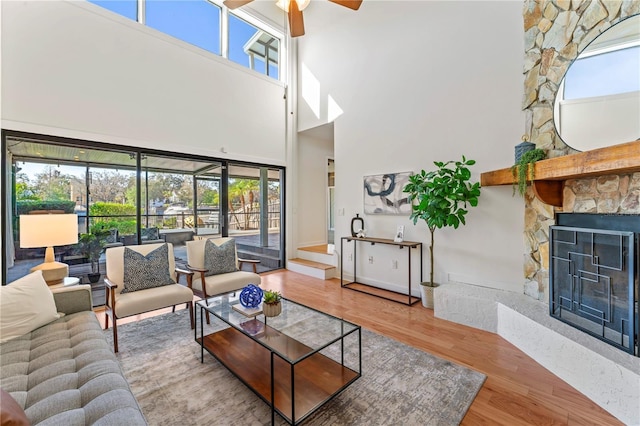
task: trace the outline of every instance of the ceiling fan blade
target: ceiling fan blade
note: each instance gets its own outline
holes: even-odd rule
[[[227,8],[231,9],[235,9],[239,7],[243,6],[253,1],[254,0],[224,0],[223,3]]]
[[[362,1],[363,0],[329,0],[329,1],[354,10],[358,10],[361,5]]]
[[[298,6],[297,1],[291,1],[289,6],[288,19],[291,37],[296,37],[301,36],[305,34],[304,25],[303,15],[301,11]]]

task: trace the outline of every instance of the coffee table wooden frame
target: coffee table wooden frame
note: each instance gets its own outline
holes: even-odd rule
[[[200,337],[196,326],[195,339],[201,346],[201,362],[204,362],[204,349],[212,355],[250,389],[271,407],[271,423],[275,425],[275,412],[279,414],[291,425],[300,424],[323,405],[341,392],[361,376],[362,366],[362,352],[361,327],[324,313],[322,314],[351,325],[353,329],[315,349],[309,347],[267,325],[267,318],[261,315],[257,318],[246,320],[256,321],[256,325],[263,327],[263,332],[258,336],[253,336],[219,315],[202,300],[196,303],[200,308]],[[348,335],[358,332],[358,371],[354,370],[344,365],[344,340]],[[230,326],[204,336],[204,319],[207,311]],[[341,361],[337,362],[319,352],[334,344],[341,344]],[[256,337],[269,336],[268,345]],[[321,312],[299,304],[295,304],[311,310]]]

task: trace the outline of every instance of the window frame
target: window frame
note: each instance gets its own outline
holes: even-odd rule
[[[58,146],[65,146],[79,149],[102,150],[123,153],[135,157],[136,191],[136,221],[137,235],[140,236],[143,222],[142,201],[142,190],[140,186],[144,179],[141,175],[144,170],[154,171],[142,164],[143,159],[148,156],[171,158],[188,161],[199,161],[216,164],[220,169],[220,197],[219,201],[221,236],[228,236],[228,192],[229,170],[231,166],[253,169],[262,169],[275,171],[279,172],[279,196],[280,200],[279,223],[279,266],[272,268],[276,269],[283,267],[286,257],[285,237],[287,220],[286,213],[286,167],[273,164],[260,163],[237,160],[132,146],[119,145],[106,142],[102,142],[2,129],[0,135],[2,150],[0,161],[6,165],[8,153],[8,140],[13,139],[19,139]],[[106,163],[79,162],[45,157],[38,157],[38,162],[46,164],[67,164],[71,166],[106,168],[111,167]],[[9,212],[14,210],[4,201],[0,207],[0,215],[2,219],[1,227],[3,238],[2,245],[6,247],[5,240],[7,236]],[[8,182],[12,183],[12,193],[15,189],[13,173],[5,173],[0,179],[1,183],[0,194],[6,201],[8,194]],[[4,250],[0,260],[2,273],[0,280],[0,285],[7,285],[8,258],[9,250]],[[197,170],[183,174],[192,174],[194,178],[203,170]],[[122,167],[112,163],[113,168],[117,170]],[[30,157],[20,156],[28,161],[31,161]],[[197,194],[194,198],[194,206],[197,201]],[[16,202],[14,193],[12,203]]]
[[[290,40],[288,33],[278,27],[275,23],[247,12],[241,8],[231,10],[224,5],[222,0],[204,0],[220,8],[219,28],[220,54],[212,52],[150,26],[145,22],[146,6],[146,0],[137,0],[137,17],[135,21],[128,17],[119,14],[98,4],[87,1],[91,6],[107,12],[110,16],[117,16],[127,22],[135,22],[157,34],[162,34],[171,39],[192,47],[215,57],[223,58],[228,62],[251,72],[265,77],[272,81],[277,81],[283,84],[288,84],[289,75],[288,70],[288,47]],[[265,73],[235,62],[229,59],[229,18],[230,14],[244,21],[278,40],[278,62],[277,66],[278,78],[274,78],[268,71],[269,66],[265,63]]]

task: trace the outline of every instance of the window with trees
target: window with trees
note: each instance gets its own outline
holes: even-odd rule
[[[88,177],[87,182],[89,189],[89,198],[87,203],[79,206],[78,210],[86,212],[88,207],[87,219],[89,223],[89,231],[96,232],[102,230],[110,231],[117,230],[117,236],[135,234],[137,223],[136,209],[135,182],[135,170],[124,170],[108,168],[88,167]]]
[[[282,243],[281,224],[281,188],[283,176],[282,170],[265,167],[254,167],[238,165],[230,165],[228,181],[228,211],[229,235],[239,235],[253,232],[254,238],[247,239],[247,244],[265,247],[275,247],[279,248]]]
[[[3,214],[9,221],[3,221],[4,234],[16,251],[5,250],[3,282],[11,282],[29,270],[23,266],[7,268],[7,256],[13,256],[19,265],[41,259],[40,249],[19,249],[19,215],[35,210],[60,210],[78,215],[79,244],[55,249],[58,260],[69,264],[74,276],[86,274],[82,267],[104,271],[104,250],[115,245],[144,244],[149,230],[156,232],[156,239],[172,241],[177,258],[186,259],[184,242],[198,235],[234,236],[239,249],[248,258],[263,259],[259,267],[262,271],[283,267],[282,216],[281,200],[284,169],[280,167],[234,163],[223,160],[172,153],[164,153],[65,139],[65,145],[46,141],[46,136],[35,135],[45,140],[26,139],[22,133],[5,131],[5,145],[12,158],[12,172],[2,177],[4,188],[10,188],[13,204],[1,206]],[[88,240],[88,235],[97,238],[100,244],[100,259],[96,261],[84,252],[82,241]]]

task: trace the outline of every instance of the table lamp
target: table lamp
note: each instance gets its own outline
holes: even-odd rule
[[[76,214],[31,214],[20,216],[20,248],[33,248],[46,247],[44,263],[31,268],[31,272],[41,270],[44,278],[48,285],[52,285],[60,283],[68,274],[68,265],[55,261],[53,247],[56,246],[78,243],[78,220]]]

